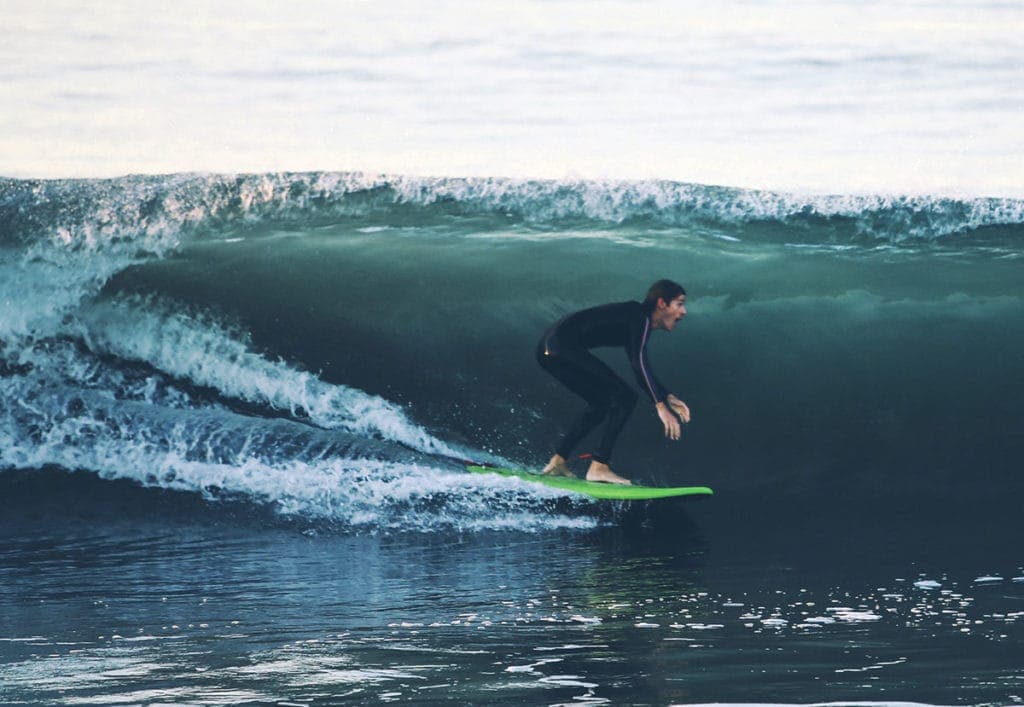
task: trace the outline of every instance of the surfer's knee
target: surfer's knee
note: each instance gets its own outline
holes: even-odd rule
[[[638,394],[630,388],[621,388],[616,397],[617,405],[624,410],[631,411],[636,406],[638,398]]]
[[[623,387],[616,390],[609,399],[607,405],[608,409],[627,415],[633,411],[638,399],[638,395],[632,390],[628,388]]]

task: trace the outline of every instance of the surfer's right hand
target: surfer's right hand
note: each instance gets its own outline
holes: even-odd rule
[[[663,424],[666,437],[673,440],[679,440],[681,433],[681,429],[679,419],[669,409],[665,403],[659,402],[656,406],[657,413]]]

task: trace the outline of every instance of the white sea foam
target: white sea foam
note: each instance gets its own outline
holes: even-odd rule
[[[850,623],[872,622],[882,620],[880,615],[870,611],[862,610],[842,609],[834,612],[833,615],[837,620]]]
[[[15,234],[27,244],[22,249],[0,248],[0,341],[27,338],[39,339],[59,333],[66,317],[84,300],[96,294],[111,277],[132,264],[149,257],[163,257],[180,246],[183,215],[178,213],[158,218],[143,217],[140,213],[146,203],[146,195],[135,189],[115,190],[111,196],[96,184],[93,189],[58,191],[49,202],[50,191],[42,188],[31,190],[36,201],[30,206],[20,202],[17,210],[3,212],[8,217],[37,207],[42,214],[33,229]],[[85,205],[73,207],[63,201],[84,201]],[[128,180],[123,183],[130,187],[134,182]],[[62,207],[54,213],[55,204]]]
[[[241,499],[267,506],[281,516],[368,530],[508,529],[529,531],[544,528],[590,528],[596,519],[585,515],[569,516],[550,512],[546,503],[562,495],[556,489],[520,483],[498,476],[467,474],[430,464],[429,458],[406,459],[412,452],[389,450],[385,442],[374,442],[377,458],[366,458],[360,453],[334,453],[339,438],[362,439],[357,433],[339,430],[326,432],[292,421],[246,417],[214,403],[194,399],[152,374],[135,379],[101,365],[69,345],[26,349],[31,370],[0,379],[0,469],[35,469],[48,466],[93,472],[106,479],[125,479],[147,486],[199,494],[209,499]]]
[[[462,214],[499,216],[504,221],[542,225],[582,219],[617,224],[639,219],[669,227],[836,218],[849,220],[853,233],[886,242],[936,238],[992,226],[1024,223],[1024,198],[961,198],[875,194],[813,194],[805,192],[753,190],[665,180],[569,179],[532,180],[495,177],[441,178],[396,173],[314,172],[285,174],[269,173],[239,176],[179,174],[162,177],[126,177],[111,181],[85,180],[55,181],[28,189],[23,181],[0,182],[0,196],[30,191],[14,212],[0,200],[0,215],[35,215],[14,225],[15,234],[34,243],[32,257],[53,261],[71,254],[117,254],[123,257],[164,256],[198,234],[217,233],[238,225],[262,222],[312,224],[375,215],[380,224],[360,227],[357,231],[369,235],[386,230],[390,218],[406,218],[409,209],[419,209],[425,222],[440,205],[442,218],[452,210]],[[713,232],[714,239],[739,242],[738,234]],[[54,213],[52,204],[66,202],[73,205]],[[844,244],[827,241],[827,248],[843,248]]]
[[[222,410],[169,418],[145,404],[124,402],[108,407],[95,399],[80,412],[62,417],[44,410],[40,399],[24,398],[15,402],[43,432],[32,437],[9,418],[0,420],[0,467],[31,469],[52,465],[71,470],[89,470],[107,479],[127,479],[143,485],[201,494],[209,499],[242,498],[269,506],[282,516],[326,521],[346,527],[424,531],[453,528],[463,530],[496,529],[532,530],[555,527],[586,528],[595,526],[594,518],[565,516],[545,512],[545,499],[558,495],[540,487],[528,489],[501,483],[502,479],[460,473],[420,464],[323,456],[310,448],[291,461],[262,448],[266,441],[255,423],[247,438],[229,446],[217,443],[239,432],[230,426],[217,429],[231,413]]]
[[[124,359],[144,362],[170,375],[196,385],[214,388],[226,397],[264,405],[309,420],[318,426],[391,440],[425,452],[458,457],[459,452],[410,421],[399,407],[383,399],[347,386],[326,383],[314,374],[298,370],[282,361],[271,360],[253,350],[245,334],[226,326],[206,315],[177,309],[153,299],[126,297],[90,306],[80,314],[84,335],[94,351],[112,354]]]

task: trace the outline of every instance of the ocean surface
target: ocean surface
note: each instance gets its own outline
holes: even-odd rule
[[[910,702],[934,704],[1011,704],[1024,696],[1024,516],[1021,511],[1024,200],[809,196],[674,183],[436,179],[340,173],[0,181],[0,701],[13,704],[186,704],[479,703]],[[690,404],[694,417],[677,444],[665,440],[653,411],[640,405],[615,452],[619,473],[656,485],[707,484],[717,492],[710,500],[627,505],[586,501],[515,479],[464,473],[459,458],[539,468],[578,403],[536,367],[531,351],[545,326],[566,312],[603,301],[640,298],[653,277],[675,277],[689,288],[689,314],[674,332],[654,335],[649,354],[660,378]],[[629,376],[624,356],[608,351],[609,364]]]
[[[603,704],[1008,705],[1024,703],[1024,88],[1024,5],[1010,2],[607,1],[206,3],[8,1],[0,14],[0,704],[63,705]],[[536,366],[532,350],[546,326],[583,306],[638,298],[662,276],[686,285],[689,314],[673,332],[654,333],[648,351],[659,378],[689,404],[694,418],[673,444],[648,406],[638,405],[612,460],[618,473],[651,485],[711,485],[712,499],[630,504],[595,502],[510,478],[465,473],[461,459],[539,469],[579,403]],[[622,352],[605,351],[607,363],[632,380]]]
[[[300,9],[267,0],[123,1],[100,8],[74,0],[4,0],[0,13],[0,175],[14,177],[114,177],[131,173],[337,171],[460,177],[650,179],[820,193],[937,194],[978,197],[1024,197],[1024,4],[1006,0],[515,0],[496,2],[389,0],[379,2],[307,0]]]

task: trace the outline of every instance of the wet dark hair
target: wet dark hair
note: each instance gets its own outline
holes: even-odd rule
[[[686,295],[686,292],[682,285],[667,279],[662,279],[653,283],[650,287],[645,298],[645,305],[652,308],[656,306],[659,299],[662,299],[667,304],[681,295]]]

